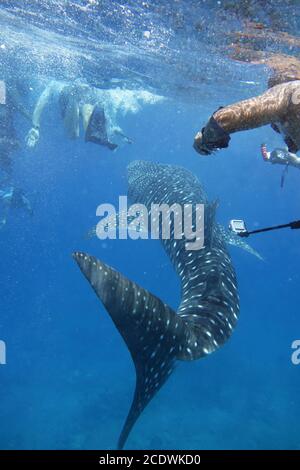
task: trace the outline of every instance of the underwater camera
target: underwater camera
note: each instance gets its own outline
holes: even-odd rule
[[[245,223],[243,220],[231,220],[229,223],[229,229],[233,232],[239,235],[242,234],[248,233]]]
[[[296,229],[300,229],[300,220],[298,220],[285,224],[284,224],[268,227],[263,228],[250,231],[247,230],[245,223],[243,220],[231,220],[229,223],[229,229],[237,235],[241,237],[247,237],[250,235],[281,229],[285,228]]]

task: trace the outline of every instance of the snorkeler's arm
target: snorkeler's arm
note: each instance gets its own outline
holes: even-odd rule
[[[289,152],[289,163],[293,166],[300,169],[300,156],[299,158],[296,154]]]
[[[284,116],[287,113],[291,97],[290,92],[281,85],[279,85],[270,89],[263,94],[259,96],[242,101],[232,105],[227,106],[218,110],[213,116],[220,127],[228,134],[243,130],[246,130],[255,128],[280,121]]]
[[[293,108],[293,93],[298,90],[293,82],[275,86],[270,89],[261,95],[218,109],[211,117],[209,121],[202,131],[197,133],[194,140],[194,147],[197,152],[203,155],[209,155],[217,149],[228,147],[230,139],[230,134],[239,131],[257,128],[265,125],[284,121],[289,112],[296,112]],[[288,148],[292,151],[292,146]]]
[[[54,95],[60,91],[60,87],[58,83],[53,81],[47,86],[40,96],[35,107],[32,118],[32,124],[33,126],[28,133],[26,137],[26,143],[29,148],[33,148],[37,145],[39,138],[40,134],[39,129],[40,131],[40,125],[42,113],[44,109]]]

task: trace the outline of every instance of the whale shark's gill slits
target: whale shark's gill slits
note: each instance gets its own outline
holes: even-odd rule
[[[74,257],[83,273],[104,305],[127,345],[133,359],[136,370],[136,386],[133,401],[128,415],[119,439],[119,448],[123,448],[126,440],[134,424],[145,407],[161,387],[173,371],[175,360],[178,356],[182,346],[186,341],[185,322],[172,310],[159,299],[118,272],[95,258],[83,253],[75,253]]]

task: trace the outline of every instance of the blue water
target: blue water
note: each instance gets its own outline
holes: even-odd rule
[[[209,61],[204,38],[197,38],[183,6],[183,26],[175,29],[171,2],[166,16],[149,4],[142,16],[142,2],[111,2],[117,13],[111,18],[107,1],[100,10],[91,2],[26,1],[22,2],[4,1],[0,8],[0,43],[5,45],[9,61],[27,85],[26,104],[31,109],[48,79],[66,80],[79,76],[96,83],[114,78],[121,87],[144,89],[167,98],[153,105],[144,104],[138,112],[119,116],[118,122],[134,143],[115,152],[84,142],[67,140],[57,118],[60,111],[53,105],[43,122],[43,135],[35,151],[26,150],[25,143],[15,157],[14,180],[24,189],[33,206],[34,217],[16,211],[11,213],[6,228],[0,232],[1,275],[0,318],[0,337],[7,345],[7,364],[0,367],[0,449],[91,449],[114,448],[130,404],[134,388],[134,368],[128,351],[107,313],[82,277],[71,256],[74,250],[86,251],[98,257],[162,299],[175,309],[178,305],[180,292],[176,274],[158,241],[135,241],[86,239],[86,233],[97,221],[95,209],[102,202],[117,203],[119,195],[126,194],[126,165],[137,158],[181,165],[195,173],[204,185],[211,199],[220,199],[217,220],[225,226],[230,218],[243,218],[253,228],[299,219],[299,175],[290,168],[284,189],[280,188],[281,168],[264,164],[259,153],[260,142],[267,142],[270,148],[282,145],[281,137],[267,127],[233,135],[229,148],[212,157],[200,157],[192,148],[193,136],[219,106],[263,91],[266,85],[267,70],[235,63],[215,50]],[[257,236],[248,242],[265,258],[263,262],[237,248],[230,248],[239,283],[241,313],[237,328],[226,345],[203,360],[180,364],[168,382],[145,410],[129,437],[127,448],[228,449],[300,448],[299,399],[300,367],[291,363],[291,343],[300,337],[299,302],[299,232],[286,230]],[[27,122],[18,117],[16,127],[22,143],[29,129]],[[205,19],[213,2],[200,3],[199,18]],[[204,26],[215,32],[216,45],[221,40],[217,24],[204,22]],[[148,45],[143,33],[151,29],[154,44]],[[128,9],[126,21],[119,11],[122,5]],[[192,46],[191,57],[186,56],[189,36]],[[228,16],[228,23],[234,26],[237,17]],[[195,13],[196,2],[190,1],[191,15]],[[277,2],[273,2],[275,11],[280,12]]]

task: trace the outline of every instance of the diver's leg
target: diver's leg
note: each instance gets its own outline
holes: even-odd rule
[[[94,109],[94,106],[90,104],[84,104],[81,109],[82,120],[83,124],[84,131],[86,132],[88,125]]]
[[[69,99],[68,103],[66,107],[64,118],[64,126],[67,134],[70,139],[75,139],[79,137],[79,116],[80,118],[79,107],[77,101],[74,99]]]

